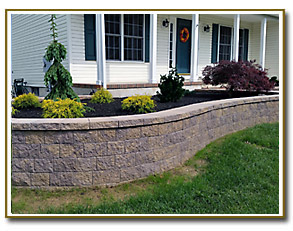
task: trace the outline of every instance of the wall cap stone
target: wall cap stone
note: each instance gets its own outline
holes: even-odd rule
[[[34,119],[30,118],[26,119],[21,118],[12,118],[12,130],[42,130],[46,131],[51,130],[87,130],[96,129],[119,128],[133,127],[147,125],[159,124],[168,122],[172,122],[184,119],[208,112],[216,109],[233,107],[238,105],[272,101],[279,101],[279,95],[263,95],[265,96],[260,96],[240,98],[236,98],[212,101],[189,105],[153,113],[146,114],[106,117],[92,117],[88,118],[56,119],[40,118]]]

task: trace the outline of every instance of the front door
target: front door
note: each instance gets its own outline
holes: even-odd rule
[[[192,22],[191,20],[181,19],[177,18],[177,26],[176,53],[176,65],[178,73],[183,74],[189,74],[190,72],[190,67],[191,47],[191,30]]]

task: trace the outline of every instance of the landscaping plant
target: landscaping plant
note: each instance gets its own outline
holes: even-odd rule
[[[185,91],[183,87],[184,83],[184,79],[183,77],[178,75],[177,71],[174,67],[169,71],[169,75],[161,75],[160,82],[158,85],[159,89],[160,87],[160,92],[157,91],[157,95],[159,98],[161,102],[171,102],[169,101],[175,102],[180,99],[184,95]]]
[[[93,103],[100,103],[98,104],[106,103],[110,103],[114,101],[114,100],[111,93],[107,90],[103,88],[102,88],[98,90],[92,95],[91,100],[90,102]]]
[[[154,102],[149,95],[136,95],[127,98],[122,101],[122,105],[121,106],[123,110],[129,111],[135,113],[147,113],[155,111],[152,109],[156,106]]]
[[[32,93],[27,93],[29,94],[23,94],[15,98],[11,105],[15,106],[13,107],[19,109],[32,108],[36,108],[41,106],[41,103],[39,102],[39,98]]]
[[[59,98],[62,99],[70,98],[71,99],[75,99],[80,102],[80,100],[76,93],[72,90],[72,79],[71,75],[61,63],[66,57],[67,52],[65,46],[60,43],[57,40],[58,35],[56,31],[57,31],[56,24],[54,21],[57,17],[53,13],[50,20],[51,26],[52,36],[53,40],[46,50],[45,59],[49,62],[53,62],[53,63],[45,74],[44,79],[45,84],[48,88],[49,84],[51,84],[52,88],[51,92],[44,98],[51,99],[55,101]]]
[[[72,100],[68,98],[67,98],[63,100],[59,98],[56,102],[50,99],[49,100],[45,100],[42,102],[43,116],[45,118],[77,118],[84,117],[84,113],[85,113],[87,108],[84,106],[87,104],[78,102],[77,103],[76,99]]]
[[[206,66],[202,73],[203,77],[203,82],[206,84],[219,85],[224,84],[229,91],[241,90],[256,91],[258,92],[271,90],[275,85],[271,82],[267,76],[267,70],[265,69],[263,70],[261,66],[255,63],[255,59],[254,61],[237,61],[239,62],[232,61],[228,61],[224,60],[219,62],[216,66]]]

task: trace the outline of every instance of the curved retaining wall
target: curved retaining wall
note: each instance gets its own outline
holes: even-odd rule
[[[182,164],[199,150],[212,141],[227,134],[264,122],[277,122],[279,117],[279,95],[213,101],[191,105],[155,113],[140,115],[113,117],[69,119],[12,119],[12,185],[16,186],[37,187],[97,186],[106,185],[113,185],[145,177],[151,174],[158,173],[171,169]]]

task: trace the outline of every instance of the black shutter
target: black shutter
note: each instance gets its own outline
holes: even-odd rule
[[[96,28],[95,15],[93,14],[85,14],[84,17],[84,22],[85,48],[85,60],[96,60]]]
[[[247,61],[248,57],[248,43],[249,35],[249,31],[248,29],[244,29],[244,35],[243,37],[244,41],[244,45],[243,60],[246,61]]]
[[[212,42],[211,59],[211,63],[215,63],[217,62],[218,46],[218,37],[219,25],[217,24],[213,24],[212,27]]]
[[[151,15],[147,14],[145,16],[145,62],[149,62],[150,52],[150,16]]]

